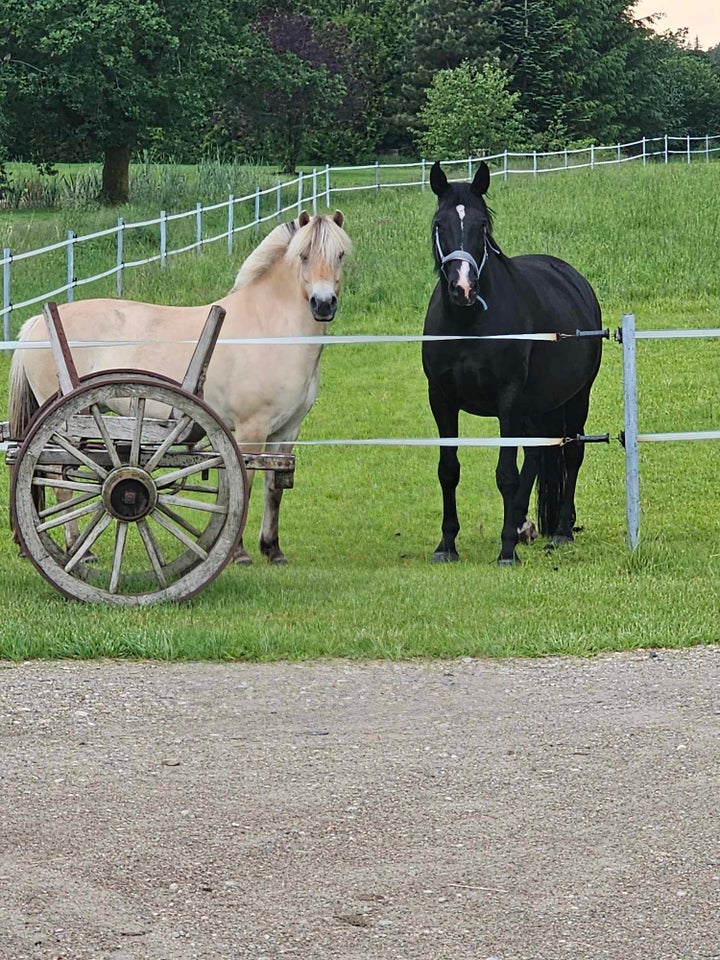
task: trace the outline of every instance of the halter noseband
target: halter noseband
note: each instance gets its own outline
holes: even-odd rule
[[[480,266],[470,253],[464,250],[462,242],[460,248],[453,251],[446,255],[443,252],[439,237],[439,226],[435,225],[435,243],[437,252],[440,259],[440,269],[446,280],[449,280],[445,268],[446,263],[455,260],[460,260],[468,263],[475,270],[475,282],[478,282],[488,259],[488,246],[498,255],[500,251],[488,240],[486,228],[483,232],[483,255]],[[484,298],[478,294],[478,299],[484,310],[488,310],[488,305]]]

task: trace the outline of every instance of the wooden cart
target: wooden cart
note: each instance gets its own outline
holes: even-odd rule
[[[213,580],[231,559],[245,528],[249,491],[247,470],[272,470],[277,487],[292,487],[295,457],[240,452],[228,428],[202,398],[203,381],[226,313],[218,306],[212,307],[182,383],[142,370],[111,370],[79,378],[55,303],[47,303],[43,309],[57,370],[60,391],[37,411],[23,437],[8,437],[8,424],[0,425],[3,438],[11,440],[5,459],[11,470],[10,507],[13,528],[21,549],[45,579],[69,599],[132,607],[191,598]]]

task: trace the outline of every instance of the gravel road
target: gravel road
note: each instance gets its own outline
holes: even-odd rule
[[[420,663],[178,664],[123,662],[34,662],[0,667],[0,960],[295,960],[586,960],[694,960],[720,957],[720,647],[638,653],[587,660],[461,661]]]

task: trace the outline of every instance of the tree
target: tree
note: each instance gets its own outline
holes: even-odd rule
[[[496,151],[520,145],[527,134],[523,116],[518,106],[520,94],[509,90],[510,78],[496,60],[478,68],[465,61],[454,69],[438,71],[427,93],[426,101],[419,114],[422,129],[418,133],[418,145],[423,154],[436,159],[463,157]]]
[[[242,20],[242,10],[222,0],[160,2],[156,0],[22,0],[4,0],[0,13],[0,52],[14,107],[15,147],[45,160],[57,160],[71,152],[73,160],[103,157],[102,200],[110,205],[127,202],[129,164],[132,151],[156,142],[159,130],[199,130],[235,44],[233,39]]]
[[[497,29],[492,19],[499,0],[456,0],[451,4],[438,0],[411,0],[397,29],[403,33],[404,54],[398,62],[396,129],[411,130],[416,124],[416,118],[435,75],[442,70],[451,70],[465,61],[478,67],[496,54]]]

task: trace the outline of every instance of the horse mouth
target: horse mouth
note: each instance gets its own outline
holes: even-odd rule
[[[450,300],[454,305],[460,307],[471,307],[476,303],[478,298],[477,293],[473,288],[467,292],[459,288],[454,288],[449,291]]]

